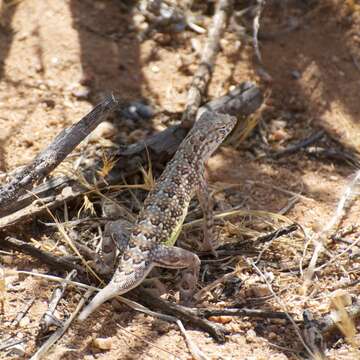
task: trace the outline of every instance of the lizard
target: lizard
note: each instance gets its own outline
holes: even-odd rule
[[[196,288],[200,267],[200,260],[198,256],[190,251],[174,246],[179,235],[192,198],[197,195],[199,202],[204,214],[204,227],[203,250],[210,250],[214,252],[213,225],[213,210],[205,176],[205,163],[220,145],[235,126],[237,121],[236,117],[204,110],[178,148],[172,159],[168,163],[152,190],[148,194],[132,230],[127,246],[119,258],[118,265],[110,281],[92,300],[82,311],[79,316],[80,321],[85,320],[98,306],[116,296],[126,293],[140,284],[146,277],[154,266],[159,267],[178,269],[186,269],[180,282],[180,300],[186,303],[190,300]]]

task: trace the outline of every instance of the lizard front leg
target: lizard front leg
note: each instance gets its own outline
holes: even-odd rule
[[[126,220],[120,219],[121,220],[109,221],[105,226],[101,247],[101,256],[97,259],[96,263],[98,267],[102,268],[103,271],[101,273],[107,274],[111,274],[114,270],[116,261],[116,258],[121,256],[124,252],[127,246],[129,241],[132,224]]]
[[[212,201],[205,176],[205,168],[200,169],[199,180],[198,186],[196,190],[196,194],[203,212],[204,220],[203,227],[204,237],[202,243],[202,250],[207,251],[211,251],[216,258],[217,254],[215,250],[214,228],[213,205]]]
[[[162,245],[157,245],[153,251],[153,261],[155,266],[167,268],[178,269],[185,268],[180,285],[180,300],[186,304],[190,302],[195,291],[200,269],[200,260],[197,255],[187,250],[181,248]]]

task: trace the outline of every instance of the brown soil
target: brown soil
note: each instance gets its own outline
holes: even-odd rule
[[[302,225],[309,234],[322,228],[330,218],[354,168],[344,161],[310,157],[301,151],[289,156],[275,160],[266,155],[266,150],[279,150],[306,137],[323,128],[327,134],[320,142],[321,146],[350,151],[359,151],[359,118],[360,56],[359,43],[360,9],[351,1],[288,1],[285,6],[278,6],[269,0],[261,19],[261,30],[264,37],[260,42],[264,70],[271,76],[271,82],[260,75],[251,44],[229,32],[224,37],[209,90],[209,98],[224,94],[230,87],[246,80],[256,81],[266,93],[265,105],[259,113],[262,125],[238,149],[223,147],[211,160],[208,167],[212,186],[221,191],[223,183],[240,185],[230,191],[224,190],[215,196],[218,208],[224,209],[241,204],[246,209],[278,212],[289,204],[292,196],[277,190],[273,186],[304,195],[285,213],[288,218]],[[145,99],[160,111],[179,112],[184,109],[187,93],[198,59],[190,40],[202,43],[205,37],[188,30],[170,37],[166,34],[153,34],[141,44],[135,37],[131,1],[76,1],[27,0],[23,1],[2,1],[0,31],[0,172],[7,173],[27,163],[65,127],[78,120],[107,93],[114,92],[126,100]],[[83,324],[75,322],[47,356],[51,359],[191,359],[185,342],[176,326],[126,309],[117,312],[107,303]],[[304,247],[304,238],[284,237],[272,243],[269,257],[277,266],[270,262],[263,270],[274,274],[273,287],[296,319],[300,319],[303,309],[310,309],[318,318],[329,310],[330,294],[345,278],[356,279],[359,264],[345,256],[340,261],[322,270],[308,295],[302,294],[303,278],[296,272],[282,272],[275,269],[288,264],[298,266]],[[301,351],[301,345],[291,326],[272,322],[235,318],[225,325],[230,333],[225,344],[219,345],[203,332],[189,327],[189,336],[210,359],[295,359],[294,354],[278,346]],[[14,333],[27,338],[24,358],[29,358],[38,346],[35,342],[39,321],[55,284],[32,277],[10,278],[5,301],[5,313],[1,318],[0,342]],[[239,258],[240,277],[245,283],[235,298],[204,304],[219,307],[235,301],[248,301],[248,290],[262,283],[262,279]],[[158,121],[142,125],[142,130],[122,124],[117,118],[118,137],[124,144],[136,141],[164,128],[169,123]],[[38,262],[22,254],[1,255],[1,265],[6,269],[49,271]],[[328,359],[356,359],[355,350],[340,337],[328,339]],[[77,289],[68,292],[58,311],[59,318],[65,317],[74,310],[79,297]],[[27,301],[35,295],[36,299],[24,321],[17,330],[11,329],[10,322]],[[341,226],[358,225],[360,205],[356,199],[347,210]],[[100,350],[92,345],[92,338],[109,338],[112,342],[111,351]],[[273,310],[284,310],[275,299],[259,306]],[[255,232],[267,231],[268,226],[257,219],[252,226]],[[329,249],[334,255],[344,249],[344,243],[330,243]],[[285,31],[286,23],[290,18],[300,24],[295,30]],[[360,289],[359,285],[346,289],[352,296],[359,296]],[[90,90],[90,95],[85,101],[79,97],[79,92]],[[234,260],[224,273],[234,270]],[[204,27],[211,21],[209,17],[204,19]],[[223,227],[230,231],[230,223],[226,222]],[[347,241],[355,239],[349,234]],[[232,219],[232,224],[241,225]]]

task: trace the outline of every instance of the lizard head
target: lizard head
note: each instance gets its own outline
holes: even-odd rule
[[[198,157],[206,161],[221,144],[233,129],[237,121],[236,117],[225,114],[222,114],[206,110],[201,114],[199,119],[195,123],[188,135],[189,140],[193,147],[193,152],[198,152]]]

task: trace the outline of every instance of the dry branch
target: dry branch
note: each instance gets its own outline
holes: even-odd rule
[[[255,112],[261,105],[263,101],[263,96],[259,89],[254,83],[248,82],[244,82],[228,93],[207,103],[198,110],[198,116],[202,111],[207,110],[224,114],[235,116],[239,119],[244,118]],[[159,158],[167,160],[174,154],[177,148],[185,136],[188,131],[179,125],[169,128],[148,138],[143,142],[131,145],[124,151],[118,153],[121,159],[118,163],[123,165],[124,160],[128,166],[127,158],[139,155],[147,149],[150,154],[154,154],[158,160]],[[138,169],[138,164],[135,165]]]
[[[222,35],[228,22],[233,4],[233,0],[219,0],[208,35],[208,37],[202,53],[201,60],[193,78],[192,83],[188,92],[188,97],[186,107],[182,117],[182,126],[185,128],[190,128],[195,120],[196,114],[200,106],[210,80],[216,57],[220,47],[219,43]]]
[[[203,317],[220,316],[235,316],[256,318],[275,319],[282,319],[287,320],[287,314],[284,312],[269,311],[257,309],[237,308],[214,309],[198,308],[188,309],[195,315]]]
[[[290,145],[287,148],[271,153],[271,157],[275,158],[276,159],[296,153],[296,152],[309,146],[320,140],[325,134],[324,130],[321,130],[307,138],[302,140],[296,144]]]
[[[55,317],[54,313],[59,302],[63,296],[65,292],[67,286],[67,282],[63,282],[53,290],[46,312],[43,315],[40,321],[40,325],[41,333],[44,334],[48,332],[49,328],[53,325],[57,326],[61,324],[57,318]],[[71,280],[77,276],[77,270],[72,270],[66,277],[67,280]]]
[[[91,295],[93,292],[93,290],[88,290],[78,304],[76,309],[66,321],[63,326],[63,327],[58,328],[48,339],[37,351],[31,358],[31,360],[39,360],[43,358],[49,350],[63,335],[67,330],[87,300]]]
[[[37,248],[26,242],[16,239],[12,237],[8,237],[4,238],[0,238],[0,245],[29,255],[37,259],[43,263],[48,265],[60,271],[70,271],[74,269],[77,270],[80,275],[85,275],[84,269],[80,266],[71,261],[69,261],[59,256],[55,256],[48,252]]]
[[[24,305],[21,311],[17,314],[16,318],[12,321],[11,325],[14,327],[18,326],[18,325],[20,322],[28,312],[33,304],[35,300],[35,298],[32,298]]]
[[[119,104],[113,96],[109,96],[99,104],[89,113],[78,122],[71,127],[62,131],[47,148],[36,157],[31,164],[27,166],[16,175],[12,181],[0,188],[0,207],[4,210],[8,204],[14,201],[27,190],[31,189],[35,183],[40,181],[45,177],[61,163],[87,135],[96,128],[96,126]]]
[[[50,199],[50,197],[57,193],[61,192],[63,188],[69,185],[70,179],[64,176],[57,176],[59,177],[49,179],[45,182],[36,186],[31,192],[28,192],[22,195],[18,198],[10,203],[6,205],[6,208],[0,208],[0,217],[2,217],[24,208],[36,199],[41,198],[46,203],[45,199]]]
[[[225,342],[225,335],[226,331],[224,327],[214,323],[206,319],[202,319],[192,312],[189,308],[166,301],[153,295],[149,292],[145,290],[140,290],[138,289],[134,291],[141,296],[141,302],[146,304],[146,306],[159,309],[170,315],[174,316],[190,323],[194,326],[200,328],[210,334],[216,341],[221,343]],[[143,295],[145,291],[146,296]]]

